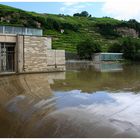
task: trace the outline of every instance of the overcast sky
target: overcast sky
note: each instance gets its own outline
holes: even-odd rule
[[[77,0],[76,2],[73,0],[70,2],[0,2],[0,4],[3,4],[15,7],[20,8],[24,10],[33,11],[41,13],[64,14],[72,15],[77,12],[86,11],[87,11],[93,16],[97,17],[101,17],[106,16],[124,20],[135,19],[139,21],[140,21],[140,0],[92,0],[92,2],[81,2],[81,0]],[[40,0],[41,1],[43,0]]]

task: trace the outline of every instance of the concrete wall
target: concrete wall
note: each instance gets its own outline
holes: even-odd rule
[[[54,70],[59,71],[65,71],[66,67],[65,69],[65,51],[63,50],[47,50],[47,63],[48,61],[47,66],[47,70],[50,71],[56,71]]]
[[[100,58],[100,53],[96,53],[92,56],[92,60],[95,62],[100,62],[101,61]]]
[[[24,43],[23,36],[17,36],[17,46],[16,44],[17,49],[17,53],[18,53],[17,57],[18,61],[17,59],[18,63],[17,66],[18,64],[18,68],[17,68],[19,73],[23,72],[24,70],[24,55],[23,51]]]

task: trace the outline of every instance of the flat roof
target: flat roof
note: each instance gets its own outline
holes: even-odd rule
[[[97,54],[124,54],[122,53],[94,53]]]

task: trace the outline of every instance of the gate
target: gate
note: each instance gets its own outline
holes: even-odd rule
[[[14,72],[15,70],[15,43],[0,43],[0,73],[9,72]]]

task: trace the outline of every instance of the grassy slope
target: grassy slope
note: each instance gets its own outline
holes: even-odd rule
[[[103,51],[106,51],[107,47],[113,42],[117,40],[117,38],[113,39],[114,40],[108,39],[107,39],[102,36],[96,31],[95,24],[98,23],[110,23],[116,25],[122,21],[110,18],[97,18],[91,17],[93,18],[80,17],[76,17],[66,16],[47,14],[40,14],[33,12],[28,12],[18,9],[3,5],[0,5],[0,11],[8,12],[10,16],[10,13],[15,13],[20,15],[21,14],[25,16],[30,17],[34,19],[36,17],[42,17],[46,19],[48,18],[52,18],[62,23],[70,23],[75,25],[79,25],[80,23],[80,29],[76,32],[75,32],[71,30],[64,30],[66,31],[62,34],[58,31],[51,29],[53,30],[45,29],[44,27],[44,35],[48,35],[53,36],[53,48],[58,49],[65,49],[66,51],[75,52],[76,52],[76,47],[77,43],[85,39],[86,38],[92,38],[95,40],[100,41],[101,45],[102,45]],[[19,20],[16,25],[25,26],[20,22],[22,19],[22,17],[19,17]],[[2,22],[0,22],[0,24],[8,24],[12,25],[10,23]]]
[[[53,31],[48,29],[46,33],[55,37],[53,41],[53,48],[58,49],[64,49],[68,51],[74,52],[76,51],[76,47],[77,43],[85,39],[86,38],[93,38],[95,40],[100,42],[102,46],[104,52],[105,50],[106,52],[108,45],[109,45],[117,40],[116,39],[110,40],[112,39],[107,39],[105,38],[96,31],[95,24],[98,23],[108,23],[117,24],[121,22],[121,21],[116,20],[111,18],[93,18],[77,17],[73,17],[67,16],[63,17],[51,15],[49,16],[56,18],[54,19],[60,20],[64,22],[66,22],[66,21],[70,23],[79,24],[79,22],[82,26],[78,32],[70,31],[70,30],[65,32],[67,33],[62,34],[59,32]]]

